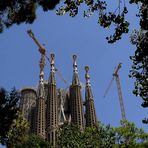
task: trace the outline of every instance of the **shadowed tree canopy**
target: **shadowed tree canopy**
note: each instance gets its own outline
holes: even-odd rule
[[[62,5],[56,12],[57,15],[62,15],[68,12],[71,17],[77,16],[76,15],[78,14],[80,5],[86,5],[86,9],[88,9],[84,11],[84,17],[88,17],[92,15],[94,12],[98,13],[98,24],[104,28],[109,27],[113,24],[115,25],[115,30],[114,34],[106,38],[107,39],[109,43],[113,43],[117,40],[121,39],[122,34],[124,33],[128,33],[128,29],[129,23],[125,20],[125,16],[128,12],[126,7],[125,4],[125,0],[119,0],[119,4],[115,3],[115,5],[117,4],[117,7],[114,12],[108,12],[107,8],[107,4],[105,1],[97,0],[96,1],[92,0],[63,0],[65,1],[59,0],[1,0],[0,5],[0,32],[1,32],[6,28],[10,27],[14,24],[27,23],[33,23],[36,18],[36,11],[38,7],[42,7],[44,11],[52,10],[54,9],[56,5],[60,3]]]
[[[30,135],[29,134],[26,138],[26,141],[16,145],[15,148],[54,148],[48,143],[50,142],[46,141],[38,136],[33,134]]]
[[[36,9],[38,6],[42,6],[44,11],[51,10],[55,8],[56,4],[58,4],[60,0],[28,0],[1,0],[0,5],[0,10],[1,14],[2,22],[9,26],[10,25],[14,23],[16,23],[18,24],[22,22],[31,23],[33,22],[36,17],[35,18],[35,13]]]
[[[27,23],[33,23],[36,17],[36,10],[38,6],[41,6],[43,9],[45,11],[54,9],[57,4],[58,4],[60,0],[1,0],[0,3],[0,32],[2,32],[4,28],[7,28],[13,25],[14,24],[19,24],[24,22]]]
[[[5,144],[6,144],[8,148],[16,148],[16,145],[20,145],[26,141],[27,141],[27,137],[28,123],[26,119],[25,119],[21,113],[18,113],[18,115],[17,119],[14,119],[9,131],[7,135],[7,139],[5,140]]]
[[[115,134],[112,127],[103,125],[99,122],[98,126],[93,128],[89,127],[85,128],[86,129],[82,132],[76,125],[70,124],[65,124],[59,129],[58,134],[58,144],[60,147],[61,148],[111,148],[115,143]]]
[[[0,88],[0,143],[5,143],[5,142],[7,139],[8,133],[14,120],[17,119],[18,115],[18,109],[19,111],[18,102],[20,98],[20,97],[18,93],[15,89],[14,87],[10,93],[6,92],[6,90],[2,88]]]
[[[131,3],[135,3],[135,4],[139,5],[139,12],[138,16],[140,20],[139,23],[140,27],[139,30],[134,30],[134,31],[131,37],[131,43],[136,46],[135,54],[129,58],[132,60],[133,64],[132,68],[130,71],[130,76],[136,79],[135,84],[134,82],[135,88],[133,92],[136,96],[140,96],[142,99],[143,100],[142,107],[148,107],[148,1],[146,0],[131,0]],[[148,119],[144,119],[143,122],[144,123],[148,123]]]
[[[115,133],[116,141],[117,146],[121,148],[147,148],[148,144],[148,134],[144,132],[144,130],[140,128],[137,128],[134,123],[129,122],[125,120],[121,120],[123,121],[120,121],[121,126],[116,128],[114,128]]]
[[[148,144],[148,134],[146,134],[143,130],[136,127],[134,123],[129,122],[125,120],[122,120],[120,126],[116,128],[114,128],[109,125],[106,126],[102,124],[99,122],[97,126],[97,127],[92,128],[88,127],[83,131],[80,130],[77,126],[73,125],[65,124],[59,129],[58,134],[58,143],[60,147],[61,148],[147,148]]]

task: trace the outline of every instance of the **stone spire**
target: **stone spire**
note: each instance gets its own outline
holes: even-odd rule
[[[45,131],[45,97],[44,82],[44,69],[45,61],[45,57],[42,53],[41,55],[40,66],[40,77],[38,89],[37,99],[36,114],[36,134],[42,138],[45,139],[46,136]]]
[[[83,103],[81,93],[81,89],[80,82],[78,76],[78,72],[76,60],[77,56],[75,55],[73,55],[73,72],[72,85],[70,87],[70,100],[71,104],[70,102],[71,106],[71,122],[74,124],[78,125],[82,131],[84,128],[84,118]]]
[[[50,65],[51,69],[50,70],[50,74],[48,84],[49,86],[48,87],[47,104],[47,124],[46,122],[47,126],[47,138],[50,143],[55,147],[56,147],[56,131],[58,127],[58,111],[57,104],[58,106],[57,101],[57,93],[55,77],[55,64],[54,62],[55,56],[56,55],[52,54],[50,56]]]
[[[85,77],[86,81],[85,94],[85,98],[86,112],[85,116],[86,120],[86,126],[89,127],[94,127],[97,123],[96,114],[95,109],[93,96],[91,88],[90,79],[89,72],[88,74],[89,68],[88,66],[85,66],[85,72],[86,70]]]
[[[75,85],[80,85],[80,84],[78,76],[78,67],[76,62],[77,56],[75,55],[73,55],[73,75],[72,84]]]

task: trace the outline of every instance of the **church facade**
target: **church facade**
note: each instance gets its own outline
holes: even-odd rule
[[[85,127],[92,127],[96,126],[97,122],[94,100],[91,87],[89,71],[89,67],[87,65],[85,68],[85,78],[86,82],[85,87],[85,100],[82,99],[81,87],[78,72],[78,68],[76,60],[77,60],[77,56],[73,54],[73,71],[72,82],[68,90],[62,89],[57,89],[56,79],[55,75],[56,71],[55,64],[55,55],[51,53],[50,58],[50,72],[48,81],[44,81],[44,75],[43,64],[44,63],[40,62],[40,72],[38,88],[37,89],[29,87],[23,88],[21,91],[21,95],[20,108],[24,116],[28,121],[30,126],[29,133],[33,133],[39,136],[44,139],[48,140],[56,148],[57,135],[57,131],[60,126],[66,122],[71,123],[78,125],[81,130],[83,131]]]

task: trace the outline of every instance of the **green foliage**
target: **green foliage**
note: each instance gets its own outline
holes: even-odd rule
[[[28,136],[27,132],[28,130],[28,123],[23,117],[19,111],[19,106],[20,94],[13,88],[11,92],[6,92],[6,90],[2,88],[0,88],[0,143],[7,146],[9,148],[31,148],[29,147],[38,148],[44,148],[51,147],[48,142],[47,142],[40,138],[34,135]]]
[[[81,131],[80,130],[76,125],[70,124],[70,125],[66,123],[67,124],[65,124],[59,129],[58,134],[58,143],[59,147],[64,148],[79,148],[83,144],[81,139],[82,135]]]
[[[132,0],[129,2],[139,4],[139,12],[138,16],[140,19],[139,26],[140,24],[140,29],[138,30],[134,30],[132,35],[131,38],[131,43],[136,46],[136,48],[134,56],[131,56],[130,59],[132,60],[133,64],[132,68],[130,71],[130,77],[135,78],[136,80],[134,84],[135,84],[135,88],[133,91],[133,92],[136,96],[140,96],[143,100],[142,106],[144,107],[148,107],[148,69],[148,49],[147,51],[148,43],[148,5],[148,1],[146,0]],[[148,121],[147,119],[142,121],[145,123],[148,123]]]
[[[37,7],[41,6],[43,9],[45,11],[54,9],[57,4],[58,4],[60,0],[26,0],[1,0],[0,3],[0,32],[1,32],[6,28],[8,28],[14,24],[27,23],[33,23],[36,18],[36,13]]]
[[[101,142],[100,143],[100,148],[105,148],[103,147],[112,148],[115,144],[115,134],[113,129],[114,128],[109,125],[106,126],[100,123],[99,122],[98,128]]]
[[[88,128],[90,127],[86,128],[84,132],[82,134],[82,138],[81,138],[83,143],[83,147],[85,148],[88,147],[86,148],[91,148],[100,147],[100,139],[101,141],[100,137],[99,132],[97,128]]]
[[[73,17],[77,15],[78,14],[80,5],[85,4],[88,9],[87,11],[84,11],[84,17],[89,17],[96,12],[99,16],[98,17],[98,24],[104,28],[110,28],[113,23],[115,27],[115,31],[114,34],[106,38],[108,41],[108,43],[113,43],[120,39],[123,33],[128,33],[129,21],[128,23],[125,19],[125,16],[128,12],[126,7],[125,5],[125,1],[119,0],[119,4],[115,12],[108,12],[107,7],[107,3],[104,1],[99,0],[95,1],[91,0],[79,0],[75,1],[71,0],[65,0],[64,4],[66,5],[60,7],[59,10],[56,11],[57,15],[64,15],[65,13],[69,13],[69,16]],[[124,6],[121,7],[121,4],[123,1],[124,5]]]
[[[61,0],[37,0],[38,5],[41,5],[44,11],[53,10],[55,7],[60,1]]]
[[[69,124],[65,124],[59,129],[58,136],[58,145],[62,148],[105,148],[103,147],[111,148],[115,143],[115,135],[113,132],[113,128],[112,128],[109,126],[103,126],[103,125],[99,123],[97,127],[93,128],[88,127],[87,129],[86,127],[84,131],[81,131],[77,126]]]
[[[23,143],[27,140],[27,133],[28,127],[28,123],[20,113],[19,112],[18,118],[14,120],[13,121],[13,122],[9,131],[7,135],[7,139],[6,143],[7,147],[14,148],[17,146],[15,145],[19,145]]]
[[[0,88],[0,143],[5,144],[8,138],[8,132],[10,131],[12,124],[15,119],[17,119],[18,115],[18,113],[17,115],[19,109],[18,104],[18,100],[19,102],[20,96],[19,94],[15,89],[14,87],[10,93],[6,92],[6,90],[2,88]]]
[[[134,123],[131,123],[125,120],[123,121],[121,121],[121,126],[116,128],[114,128],[109,125],[106,126],[102,124],[99,122],[97,127],[92,128],[88,127],[83,131],[80,130],[77,126],[73,125],[65,124],[59,129],[58,136],[58,144],[60,147],[61,148],[147,148],[148,144],[148,134],[147,134],[142,130],[144,129],[138,129],[135,125]]]
[[[122,120],[121,123],[121,127],[118,127],[114,129],[116,134],[116,140],[118,147],[123,148],[137,148],[141,147],[140,148],[144,146],[148,145],[148,134],[147,134],[142,130],[144,129],[138,129],[135,125],[134,123],[131,123],[125,120]]]
[[[29,135],[24,143],[23,143],[16,145],[16,148],[52,148],[50,144],[46,141],[39,137],[39,136],[32,134],[33,135]]]
[[[109,125],[106,126],[102,124],[99,122],[97,127],[93,128],[87,127],[83,133],[82,134],[83,147],[86,148],[103,148],[107,147],[108,148],[112,148],[115,144],[115,134],[112,127]]]
[[[112,35],[106,38],[108,41],[108,43],[113,43],[120,39],[123,33],[128,33],[128,29],[129,23],[125,20],[125,16],[128,12],[126,7],[125,4],[124,0],[123,0],[124,6],[122,6],[122,0],[119,0],[119,4],[115,12],[109,12],[109,14],[107,8],[107,4],[105,1],[97,0],[98,1],[90,0],[75,0],[77,1],[71,0],[64,0],[64,2],[59,0],[8,0],[2,0],[0,3],[0,32],[1,32],[6,28],[10,27],[14,24],[27,23],[33,23],[36,18],[36,11],[38,7],[42,7],[44,11],[46,11],[54,9],[57,4],[61,2],[64,6],[61,6],[56,12],[57,15],[62,15],[68,12],[70,16],[73,17],[77,15],[79,11],[79,7],[83,4],[86,5],[87,10],[85,11],[84,12],[84,17],[88,17],[95,13],[99,14],[98,20],[98,24],[103,27],[105,28],[109,28],[113,23],[115,27],[115,33]],[[116,11],[119,10],[118,12]]]

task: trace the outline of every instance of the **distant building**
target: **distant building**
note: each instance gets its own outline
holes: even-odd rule
[[[40,78],[39,82],[38,89],[34,89],[29,87],[28,88],[24,88],[21,90],[21,94],[22,98],[20,103],[20,107],[24,116],[28,121],[30,125],[30,128],[29,133],[33,133],[43,138],[43,139],[47,139],[52,145],[56,147],[56,137],[57,129],[65,122],[67,122],[75,124],[79,126],[82,131],[86,127],[93,127],[97,124],[96,114],[95,110],[93,97],[90,82],[90,77],[88,72],[89,70],[88,65],[85,69],[86,71],[85,76],[86,80],[85,93],[85,101],[82,100],[81,87],[78,75],[78,69],[76,61],[76,55],[73,56],[73,72],[72,83],[68,90],[62,89],[63,88],[57,89],[55,74],[56,71],[55,68],[54,58],[55,60],[54,54],[51,54],[51,58],[50,65],[51,66],[50,73],[48,81],[44,81],[44,76],[43,67],[40,71]],[[40,62],[40,68],[41,66],[42,62],[41,64]],[[85,114],[84,111],[84,107],[85,109]]]

